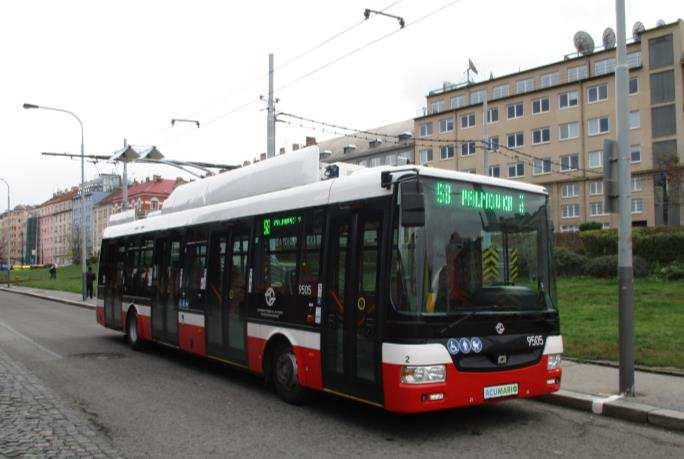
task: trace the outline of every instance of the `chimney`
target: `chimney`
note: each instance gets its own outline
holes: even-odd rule
[[[177,177],[175,181],[176,186],[181,184],[185,183],[185,180],[181,177]]]
[[[314,137],[307,136],[306,139],[306,147],[316,145],[316,138]]]
[[[146,177],[145,180],[146,183],[150,182],[149,181],[149,177]]]
[[[250,165],[252,163],[248,160],[244,160],[243,165],[243,167],[246,166]]]
[[[153,180],[156,182],[162,181],[160,180],[162,179],[160,175],[153,175]]]
[[[286,147],[281,147],[279,151],[279,154],[282,155],[286,153],[285,148]]]
[[[266,160],[267,156],[267,154],[265,153],[261,153],[260,156],[260,160]]]
[[[301,146],[297,143],[293,143],[295,144],[292,144],[292,151],[295,151],[299,149],[300,147]]]

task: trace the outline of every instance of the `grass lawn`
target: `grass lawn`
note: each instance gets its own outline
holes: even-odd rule
[[[13,270],[11,273],[11,281],[13,285],[17,275],[20,279],[20,285],[30,287],[52,290],[57,290],[81,293],[82,285],[81,265],[72,265],[57,268],[57,280],[50,280],[49,275],[49,269],[45,268],[30,270]],[[98,264],[91,264],[94,272],[97,273]],[[97,286],[97,281],[95,281],[94,287],[96,292]],[[0,278],[4,282],[4,273]]]
[[[566,355],[578,358],[617,361],[619,357],[618,334],[618,292],[617,279],[577,278],[558,278],[559,309],[561,320],[561,327]],[[634,314],[636,363],[645,366],[654,366],[684,368],[684,282],[673,281],[669,282],[649,278],[635,280],[635,309]]]

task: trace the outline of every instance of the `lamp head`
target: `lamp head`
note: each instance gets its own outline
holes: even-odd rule
[[[24,109],[36,109],[40,108],[39,106],[34,104],[24,103],[23,106]]]

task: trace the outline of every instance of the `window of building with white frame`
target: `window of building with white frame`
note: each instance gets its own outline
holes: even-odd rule
[[[580,205],[576,203],[574,204],[566,204],[561,206],[562,218],[576,218],[580,217]]]

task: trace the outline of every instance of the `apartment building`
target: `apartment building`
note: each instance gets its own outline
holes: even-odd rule
[[[12,265],[19,264],[23,264],[26,235],[26,223],[32,207],[22,205],[18,205],[10,211],[6,211],[0,215],[0,247],[2,251],[0,259],[5,260],[8,240],[11,242],[10,253]]]
[[[122,194],[120,187],[102,199],[93,206],[92,213],[91,238],[93,242],[93,256],[99,256],[103,233],[108,224],[109,218],[113,212],[113,202],[115,197]]]
[[[66,265],[71,263],[77,243],[78,234],[73,231],[73,221],[72,217],[73,199],[79,192],[78,187],[74,187],[70,190],[56,193],[51,199],[40,205],[38,209],[39,246],[39,263],[46,264]]]
[[[318,143],[321,159],[325,162],[344,162],[356,164],[367,167],[375,167],[385,165],[397,165],[409,163],[413,163],[414,159],[413,126],[413,120],[407,120],[370,129],[366,132],[358,132],[351,136],[343,136],[330,139]]]
[[[135,181],[127,187],[127,196],[130,209],[136,209],[136,214],[140,217],[145,216],[151,211],[160,210],[163,203],[175,188],[185,182],[182,178],[170,179],[162,179],[160,175],[155,175],[151,178],[147,177],[144,181]],[[123,210],[123,192],[120,190],[112,199],[112,212],[116,213]]]
[[[576,231],[582,222],[597,221],[608,227],[617,227],[617,216],[604,213],[603,205],[602,166],[604,138],[615,138],[615,49],[603,47],[590,52],[567,55],[563,60],[516,73],[476,83],[448,84],[427,94],[424,114],[415,119],[415,161],[420,164],[526,181],[546,186],[549,192],[554,226],[557,231]],[[678,21],[645,30],[628,41],[630,150],[632,175],[631,209],[634,226],[680,225],[684,214],[684,205],[682,180],[684,159],[683,73],[684,59],[684,22]],[[488,152],[488,171],[483,171],[484,107],[485,97],[487,102],[487,134],[493,150]]]
[[[87,256],[91,256],[94,254],[93,221],[94,208],[100,201],[108,196],[114,190],[121,186],[121,178],[116,174],[100,174],[98,177],[84,184],[85,196],[85,219]],[[72,218],[74,231],[79,233],[81,224],[81,213],[82,209],[81,204],[81,192],[72,198],[73,202]]]

